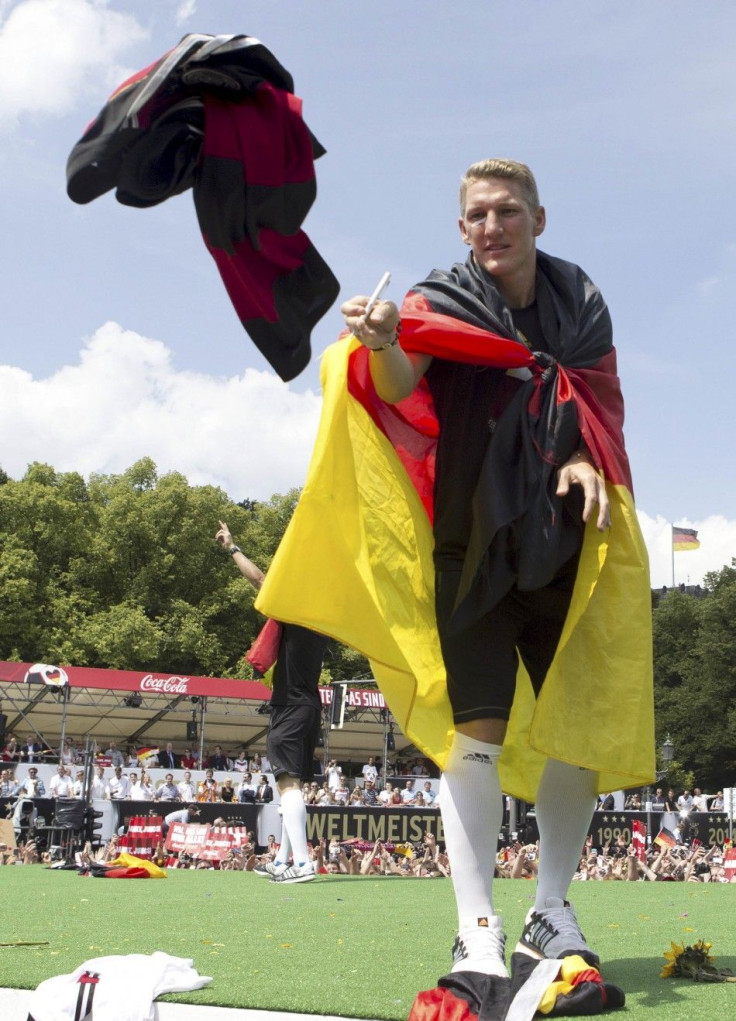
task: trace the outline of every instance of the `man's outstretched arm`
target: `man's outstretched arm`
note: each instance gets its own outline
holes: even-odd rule
[[[365,311],[369,299],[365,296],[356,296],[345,302],[340,308],[347,327],[363,346],[371,350],[370,363],[371,375],[379,397],[388,403],[396,403],[411,394],[431,362],[431,356],[417,353],[407,354],[398,343],[398,333],[400,320],[397,306],[392,302],[381,301],[376,304],[366,320]]]
[[[216,534],[215,539],[226,550],[232,554],[233,559],[241,573],[256,590],[260,590],[265,579],[265,574],[236,546],[226,523],[219,520],[220,528]]]

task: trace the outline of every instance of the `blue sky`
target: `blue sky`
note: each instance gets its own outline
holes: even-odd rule
[[[641,4],[563,0],[471,0],[447,6],[425,0],[251,0],[0,0],[0,300],[4,315],[0,341],[0,465],[17,478],[30,460],[48,461],[61,470],[115,472],[148,453],[163,470],[182,470],[193,483],[216,482],[235,498],[261,498],[303,482],[319,411],[318,356],[341,329],[337,304],[313,332],[313,365],[289,386],[275,378],[239,326],[210,257],[200,241],[190,194],[148,211],[122,207],[110,195],[78,208],[65,195],[65,162],[71,148],[119,80],[157,58],[187,32],[243,32],[259,37],[292,72],[307,122],[329,152],[317,165],[319,195],[305,228],[340,280],[343,297],[370,290],[385,269],[392,270],[394,299],[429,270],[466,257],[457,228],[456,192],[459,176],[469,163],[489,155],[512,156],[533,166],[548,216],[540,248],[579,263],[602,289],[612,312],[627,410],[626,432],[640,514],[657,584],[670,583],[669,522],[699,529],[701,550],[676,556],[676,581],[696,581],[736,557],[736,487],[732,448],[736,243],[733,208],[736,8],[725,0],[697,5],[673,0]]]

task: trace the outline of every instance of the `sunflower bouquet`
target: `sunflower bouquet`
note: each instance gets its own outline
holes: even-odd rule
[[[736,976],[728,969],[717,969],[714,964],[715,958],[710,956],[711,943],[701,939],[691,946],[671,942],[671,950],[665,952],[664,956],[668,963],[663,966],[660,974],[662,978],[673,977],[684,978],[699,982],[736,982]]]

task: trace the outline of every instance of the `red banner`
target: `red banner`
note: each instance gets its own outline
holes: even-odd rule
[[[240,847],[247,843],[248,833],[246,827],[216,827],[208,825],[176,822],[170,827],[165,844],[166,849],[178,853],[183,852],[201,860],[219,862],[225,858],[231,849]]]

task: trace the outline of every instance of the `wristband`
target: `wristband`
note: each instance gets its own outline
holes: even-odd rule
[[[236,545],[232,545],[228,551],[229,555],[233,555],[236,553],[242,553],[242,550]]]

